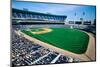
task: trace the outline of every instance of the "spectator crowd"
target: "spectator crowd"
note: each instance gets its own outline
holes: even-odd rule
[[[12,29],[12,37],[11,52],[11,56],[12,66],[19,66],[34,65],[47,64],[51,64],[52,62],[57,64],[58,63],[64,63],[75,62],[79,62],[79,59],[70,57],[69,56],[65,56],[61,54],[51,50],[47,48],[45,48],[42,46],[40,46],[40,45],[30,41],[21,35],[16,34],[14,29],[13,31]]]

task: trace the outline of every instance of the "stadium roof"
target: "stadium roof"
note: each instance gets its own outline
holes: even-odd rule
[[[30,11],[27,11],[18,9],[12,8],[12,13],[14,11],[18,12],[31,14],[36,13],[34,14],[40,15],[38,14],[45,15],[51,16],[62,17],[67,18],[67,16],[61,15],[57,15],[46,13],[42,13]]]

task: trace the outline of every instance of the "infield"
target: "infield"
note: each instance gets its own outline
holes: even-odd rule
[[[82,54],[86,52],[89,40],[89,36],[85,33],[79,30],[74,29],[60,28],[50,28],[52,31],[46,33],[40,34],[33,34],[33,32],[38,32],[42,30],[40,29],[41,30],[35,29],[29,29],[32,31],[26,30],[21,30],[22,32],[32,37],[37,38],[37,39],[50,44],[54,46],[65,50],[70,51],[77,54]]]

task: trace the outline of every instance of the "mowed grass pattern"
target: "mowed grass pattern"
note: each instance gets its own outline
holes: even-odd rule
[[[42,34],[33,34],[31,31],[34,31],[34,29],[30,31],[25,30],[22,30],[22,32],[32,37],[37,38],[37,39],[50,44],[56,47],[69,51],[74,52],[72,53],[82,54],[86,52],[89,40],[89,36],[85,33],[80,31],[80,30],[73,29],[61,28],[51,28],[52,30],[53,31],[48,33]]]

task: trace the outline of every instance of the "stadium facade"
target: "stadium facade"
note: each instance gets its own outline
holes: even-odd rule
[[[61,15],[57,15],[46,13],[48,14],[44,13],[34,12],[26,10],[22,9],[24,10],[20,10],[18,9],[12,8],[12,18],[13,24],[24,22],[29,22],[33,22],[33,24],[37,23],[35,24],[40,23],[41,23],[41,22],[45,24],[46,22],[46,24],[49,23],[47,24],[51,23],[62,24],[64,24],[64,22],[67,17],[68,16]],[[28,24],[29,24],[30,23],[28,23]]]

